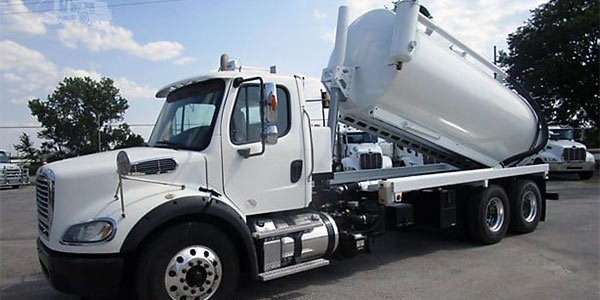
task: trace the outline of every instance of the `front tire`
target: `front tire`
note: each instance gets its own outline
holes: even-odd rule
[[[542,206],[541,199],[541,194],[537,185],[532,180],[520,180],[513,183],[509,188],[509,195],[511,210],[511,219],[509,229],[514,232],[523,233],[528,233],[535,230],[539,222],[541,214],[540,214]]]
[[[194,222],[187,222],[174,225],[161,232],[149,243],[143,246],[142,253],[138,262],[135,281],[138,299],[151,300],[193,300],[216,299],[232,299],[236,292],[239,276],[239,259],[234,245],[228,237],[220,230],[212,225]]]
[[[486,245],[497,243],[504,237],[507,231],[510,217],[510,213],[508,198],[502,187],[495,185],[490,186],[475,193],[468,205],[468,227],[470,235],[477,241]]]

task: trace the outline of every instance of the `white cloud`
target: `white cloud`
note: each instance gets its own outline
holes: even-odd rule
[[[18,81],[22,80],[22,77],[18,75],[14,74],[16,73],[12,73],[8,72],[10,73],[4,73],[2,76],[2,77],[5,81],[12,82]]]
[[[119,88],[123,96],[129,100],[146,100],[153,99],[157,89],[151,87],[146,85],[141,85],[127,79],[123,77],[118,77],[120,78],[115,79],[115,86]]]
[[[89,71],[81,69],[77,69],[69,68],[68,67],[62,70],[62,77],[89,77],[94,80],[99,80],[103,77],[100,73],[93,71]]]
[[[335,29],[331,28],[323,28],[320,37],[320,39],[330,43],[333,44],[335,41]]]
[[[0,4],[3,9],[1,11],[3,15],[0,19],[0,27],[4,33],[10,33],[30,35],[35,35],[44,34],[46,30],[43,20],[40,16],[30,11],[24,4],[22,0],[1,0]]]
[[[120,77],[116,78],[113,78],[115,87],[119,88],[121,95],[129,100],[137,100],[150,99],[154,98],[154,94],[156,91],[156,89],[146,85],[141,85],[128,79],[124,77]],[[65,68],[62,73],[63,73],[63,77],[89,77],[95,80],[99,80],[104,76],[99,73],[95,71],[89,71],[81,69]]]
[[[327,14],[324,12],[317,9],[313,12],[313,16],[318,19],[322,19],[327,17]]]
[[[77,48],[78,44],[81,44],[90,50],[96,52],[110,50],[120,50],[139,57],[155,61],[172,59],[180,56],[184,48],[180,43],[168,41],[158,41],[141,44],[134,39],[131,31],[125,28],[113,25],[106,21],[99,21],[89,25],[73,22],[66,23],[58,32],[59,40],[68,47],[73,48]]]
[[[38,98],[39,97],[31,96],[28,96],[24,97],[20,97],[14,98],[9,101],[13,104],[19,105],[26,104],[27,104],[29,100]]]
[[[8,102],[15,104],[22,104],[35,97],[29,97],[33,91],[42,94],[51,92],[58,82],[62,81],[64,77],[89,77],[95,80],[100,80],[104,75],[92,70],[78,69],[67,67],[60,70],[50,61],[44,57],[41,53],[23,46],[13,41],[5,40],[0,43],[0,62],[1,82],[2,86],[7,86],[9,82],[11,87],[5,90],[13,96]],[[153,98],[156,89],[147,85],[139,84],[124,77],[113,78],[115,86],[121,90],[121,94],[126,98],[132,100],[145,99],[149,99]]]
[[[182,65],[190,63],[196,61],[197,59],[193,57],[185,56],[175,60],[174,63],[177,65]]]
[[[19,86],[13,85],[13,92],[17,91],[22,92],[30,92],[38,88],[45,87],[53,83],[59,73],[57,68],[52,62],[48,60],[39,52],[25,47],[15,42],[8,40],[4,40],[0,42],[0,72],[3,72],[2,78],[7,81],[15,82]]]

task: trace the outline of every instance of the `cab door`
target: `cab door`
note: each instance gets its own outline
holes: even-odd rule
[[[261,139],[260,91],[258,82],[249,82],[230,90],[222,119],[221,130],[223,173],[223,183],[225,195],[235,203],[241,211],[248,215],[299,208],[304,207],[306,198],[306,165],[303,146],[300,108],[297,100],[298,95],[292,81],[288,82],[277,82],[277,113],[278,117],[277,124],[279,139],[275,145],[265,145],[265,150],[263,154],[245,158],[240,154],[239,150],[245,151],[249,150],[251,154],[260,153],[262,148]]]

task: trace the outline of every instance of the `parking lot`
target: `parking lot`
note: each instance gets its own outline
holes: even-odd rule
[[[424,299],[600,299],[599,223],[600,211],[599,181],[597,176],[587,181],[579,181],[577,177],[563,176],[549,181],[549,191],[560,193],[560,201],[549,200],[547,218],[534,233],[523,235],[509,235],[499,244],[479,247],[459,232],[444,232],[420,229],[412,229],[389,233],[376,241],[373,253],[360,255],[352,259],[332,262],[330,266],[266,283],[242,283],[241,299]],[[53,291],[45,281],[40,270],[35,247],[35,240],[37,235],[34,196],[34,188],[30,186],[18,189],[0,191],[0,221],[1,299],[78,299]]]

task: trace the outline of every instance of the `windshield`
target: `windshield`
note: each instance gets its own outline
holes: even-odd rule
[[[219,79],[214,79],[188,86],[177,90],[169,94],[148,143],[152,147],[162,147],[178,149],[203,150],[209,145],[212,133],[220,105],[224,92],[224,81]]]
[[[10,157],[4,152],[0,152],[0,163],[10,163]]]
[[[347,135],[347,139],[349,144],[374,143],[377,143],[377,137],[367,133],[348,133]]]
[[[550,139],[553,140],[571,140],[574,138],[574,134],[572,129],[554,129],[550,130]]]

